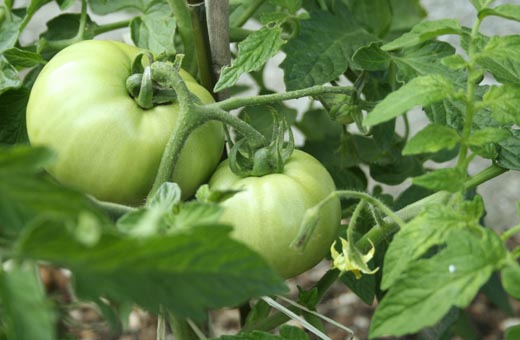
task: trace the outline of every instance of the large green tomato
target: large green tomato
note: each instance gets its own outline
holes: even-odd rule
[[[178,104],[159,105],[147,110],[140,108],[127,92],[125,84],[130,73],[133,59],[141,50],[135,47],[114,41],[88,40],[70,46],[62,50],[45,65],[32,88],[27,108],[27,130],[31,144],[48,146],[57,152],[57,161],[47,170],[60,181],[88,193],[101,200],[130,204],[142,203],[152,185],[167,141],[177,122],[179,110]],[[188,140],[175,168],[172,180],[180,185],[184,197],[192,195],[201,183],[207,180],[220,160],[224,142],[223,126],[215,121],[196,129]],[[189,88],[203,103],[213,102],[212,96],[182,69],[180,73]]]
[[[340,220],[340,204],[338,198],[328,202],[321,211],[318,224],[309,242],[303,252],[294,249],[289,246],[297,235],[305,212],[335,190],[335,185],[330,175],[320,162],[308,154],[296,149],[285,165],[283,173],[270,174],[260,177],[239,177],[232,172],[227,160],[221,163],[209,181],[210,190],[240,190],[238,193],[223,202],[224,211],[220,221],[234,226],[232,236],[260,253],[282,277],[289,278],[299,274],[313,267],[325,256],[336,236]]]

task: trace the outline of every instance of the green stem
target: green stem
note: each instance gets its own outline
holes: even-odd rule
[[[264,135],[242,120],[221,109],[210,104],[205,106],[198,106],[196,109],[200,114],[204,116],[204,121],[216,120],[228,125],[233,128],[237,132],[246,138],[252,146],[256,146],[267,145],[267,141]]]
[[[81,0],[81,6],[80,21],[78,30],[75,36],[69,39],[58,40],[54,41],[49,41],[43,38],[38,42],[37,52],[40,53],[45,50],[54,50],[52,51],[60,50],[68,46],[80,41],[84,40],[84,33],[86,25],[87,17],[87,9],[86,0]],[[24,28],[20,28],[20,32],[21,30]]]
[[[240,27],[244,25],[253,15],[258,9],[265,1],[266,0],[254,0],[254,1],[246,6],[242,6],[245,7],[243,11],[239,17],[235,20],[231,26],[236,27]]]
[[[195,76],[197,75],[197,67],[194,37],[192,29],[191,15],[187,5],[186,0],[168,0],[168,3],[174,14],[176,19],[176,25],[184,47],[184,52],[185,57],[184,59],[183,68],[191,74]]]
[[[211,106],[217,106],[223,110],[228,111],[246,106],[268,104],[288,100],[328,93],[350,94],[354,91],[352,87],[342,86],[325,86],[319,85],[308,88],[281,93],[277,93],[250,97],[235,97],[216,103],[208,105]]]
[[[506,241],[514,235],[519,232],[520,232],[520,224],[518,225],[513,227],[507,230],[502,233],[501,237],[504,242]]]
[[[163,309],[161,309],[161,311],[158,316],[157,325],[157,332],[156,339],[159,340],[166,340],[166,324],[165,317],[164,313],[165,313]]]
[[[483,183],[487,182],[487,181],[496,177],[508,171],[508,169],[503,168],[497,165],[493,164],[470,178],[465,182],[465,189],[467,190],[472,189]]]
[[[193,33],[196,57],[200,81],[201,85],[213,94],[212,91],[214,84],[211,68],[211,58],[209,48],[209,44],[206,19],[205,18],[204,1],[189,1],[190,4],[189,9],[191,14],[191,18]]]
[[[472,29],[468,53],[469,60],[467,69],[468,75],[465,100],[466,106],[466,111],[464,119],[464,125],[462,133],[462,138],[461,145],[459,152],[457,166],[463,167],[467,170],[466,159],[469,148],[467,142],[472,130],[473,118],[475,111],[475,90],[476,86],[475,79],[475,71],[477,73],[475,56],[476,50],[475,42],[477,38],[481,21],[481,20],[477,18]],[[466,177],[467,175],[467,171],[463,171]]]
[[[367,201],[363,199],[357,205],[353,212],[348,225],[347,230],[347,239],[349,243],[351,246],[355,246],[354,243],[354,232],[356,225],[358,219],[365,206]]]
[[[125,214],[136,210],[136,208],[111,202],[101,201],[89,196],[89,198],[94,204],[95,205],[99,207],[107,213],[111,218],[115,220]]]
[[[131,21],[132,20],[124,20],[116,22],[100,25],[98,26],[93,29],[94,35],[98,35],[101,34],[115,30],[128,27]]]
[[[83,0],[80,21],[80,25],[77,33],[74,37],[67,39],[52,41],[48,41],[42,38],[38,45],[38,51],[56,51],[60,50],[77,42],[84,40],[84,32],[86,25],[87,14],[85,2]],[[131,20],[125,20],[121,21],[98,26],[93,29],[94,36],[118,29],[128,27]]]
[[[230,27],[230,41],[233,42],[238,42],[242,41],[247,38],[250,34],[254,32],[254,31],[242,28],[236,27]]]
[[[363,200],[372,205],[378,208],[385,214],[394,222],[401,227],[405,225],[405,221],[397,214],[393,212],[393,211],[380,201],[373,197],[368,194],[361,192],[346,190],[342,190],[340,191],[336,191],[335,194],[343,198],[355,198]]]
[[[195,333],[187,320],[182,320],[171,314],[169,314],[169,323],[172,329],[175,339],[180,340],[200,340],[199,336]]]
[[[163,183],[170,180],[181,151],[190,133],[203,124],[211,120],[217,120],[232,126],[238,132],[246,137],[254,143],[261,145],[266,143],[265,137],[252,127],[240,119],[224,111],[217,106],[208,105],[204,106],[196,105],[193,101],[192,96],[180,75],[169,63],[155,62],[151,66],[153,80],[170,87],[176,92],[179,104],[179,113],[177,126],[172,133],[166,145],[154,183],[148,197],[152,197],[154,194]]]

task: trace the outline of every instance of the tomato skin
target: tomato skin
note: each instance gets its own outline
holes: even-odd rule
[[[177,122],[179,108],[177,103],[156,106],[148,110],[141,109],[126,91],[126,79],[130,75],[133,58],[142,50],[116,41],[88,40],[70,46],[62,50],[47,63],[38,77],[32,89],[27,108],[27,130],[31,144],[48,146],[57,153],[57,161],[47,170],[63,183],[88,193],[101,200],[133,205],[142,204],[153,183],[166,143]],[[217,122],[210,122],[194,131],[190,136],[175,168],[172,180],[180,185],[184,197],[191,196],[201,184],[207,180],[220,160],[224,144],[223,126]],[[182,69],[181,74],[190,90],[205,104],[213,101],[211,95]]]
[[[341,213],[339,200],[335,199],[327,203],[321,211],[318,224],[306,248],[301,252],[289,246],[299,232],[303,216],[307,209],[312,207],[336,189],[330,175],[320,162],[305,152],[295,150],[285,165],[283,173],[266,175],[261,177],[239,177],[232,172],[227,160],[221,163],[209,181],[210,190],[242,190],[223,202],[224,211],[220,221],[234,226],[232,236],[261,254],[282,277],[287,278],[293,277],[313,267],[326,255],[337,234]]]

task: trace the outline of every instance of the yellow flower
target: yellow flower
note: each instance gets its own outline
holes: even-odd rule
[[[378,271],[379,267],[371,271],[367,264],[373,257],[375,252],[375,248],[372,242],[369,241],[372,246],[368,253],[364,255],[355,247],[351,247],[348,241],[342,238],[340,238],[342,246],[342,253],[338,253],[335,248],[336,241],[331,247],[331,254],[333,261],[333,267],[341,271],[340,275],[351,270],[357,279],[361,278],[361,273],[369,274],[373,274]]]

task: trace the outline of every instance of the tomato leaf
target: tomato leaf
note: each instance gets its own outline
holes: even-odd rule
[[[520,103],[520,84],[505,84],[500,86],[492,86],[484,95],[483,100],[484,104],[490,106],[494,119],[503,124],[514,123],[520,126],[520,113],[518,110]]]
[[[468,145],[473,146],[481,146],[490,143],[497,143],[502,141],[512,136],[510,130],[502,128],[498,128],[488,127],[490,128],[485,128],[478,130],[471,134],[467,141]]]
[[[483,18],[487,16],[496,16],[516,21],[520,21],[520,5],[510,4],[504,4],[491,8],[486,8],[479,12],[479,18]]]
[[[178,229],[187,228],[202,225],[214,224],[218,222],[218,218],[222,215],[223,209],[220,205],[193,201],[185,203],[180,207],[180,211],[167,217],[167,222],[170,228],[170,232],[174,232]]]
[[[452,46],[447,43],[439,41],[427,41],[427,42],[403,49],[392,53],[391,56],[392,62],[397,66],[397,80],[403,82],[411,81],[414,77],[437,73],[441,74],[451,80],[456,80],[463,77],[460,72],[454,72],[442,63],[443,59],[454,54],[455,50]]]
[[[375,297],[376,283],[376,279],[374,275],[362,275],[360,279],[356,279],[354,274],[351,272],[345,272],[340,278],[341,282],[342,282],[365,303],[369,305],[373,303]]]
[[[233,62],[231,66],[227,66],[223,67],[220,77],[214,88],[216,92],[232,86],[237,82],[243,73],[249,72],[257,70],[265,64],[267,60],[276,54],[285,43],[285,41],[282,37],[282,30],[280,26],[270,27],[266,26],[251,34],[244,40],[238,44],[238,56]]]
[[[498,165],[507,169],[514,170],[520,170],[520,159],[518,156],[520,153],[520,130],[515,129],[511,131],[513,135],[499,143],[498,155],[496,159]]]
[[[299,10],[302,5],[302,0],[270,0],[270,2],[274,5],[280,6],[287,9],[290,13],[295,13]]]
[[[455,147],[460,140],[460,137],[454,129],[446,126],[435,124],[431,124],[413,136],[408,142],[403,150],[403,155],[409,155],[425,153],[433,153],[445,149],[451,149]]]
[[[67,9],[74,4],[75,0],[56,0],[61,10],[65,10]]]
[[[284,71],[284,79],[288,91],[325,83],[335,79],[345,72],[355,51],[378,39],[357,24],[348,9],[339,1],[335,7],[335,15],[328,12],[319,10],[311,12],[311,18],[302,22],[300,34],[291,40],[284,46],[283,50],[287,55],[281,66]]]
[[[373,126],[382,123],[398,116],[417,106],[426,106],[444,99],[450,96],[453,92],[453,84],[447,79],[441,75],[437,74],[432,74],[415,78],[397,90],[391,93],[372,110],[366,117],[364,123],[368,126]]]
[[[22,86],[22,80],[21,80],[18,72],[14,66],[7,62],[3,56],[0,56],[0,94],[2,94],[9,90],[18,88]]]
[[[273,129],[275,122],[272,111],[274,110],[282,120],[285,119],[289,125],[294,124],[297,114],[297,110],[289,107],[282,103],[274,103],[270,105],[257,105],[248,107],[240,112],[239,117],[247,121],[251,125],[265,136],[270,141],[273,137]]]
[[[505,339],[508,340],[514,340],[520,338],[520,325],[515,325],[517,326],[513,326],[507,329],[505,333]]]
[[[515,262],[511,262],[501,271],[503,285],[507,293],[516,299],[520,299],[520,265]]]
[[[4,52],[4,57],[13,65],[28,68],[36,66],[40,64],[45,64],[46,62],[41,56],[40,54],[26,50],[14,47],[5,51]]]
[[[3,52],[15,46],[19,36],[20,32],[20,28],[22,24],[22,19],[14,13],[11,13],[11,19],[6,18],[0,22],[0,54],[3,54]]]
[[[494,2],[496,0],[470,0],[470,1],[477,10],[478,11],[480,11],[488,6]]]
[[[73,273],[77,293],[81,298],[94,299],[101,296],[118,301],[135,303],[153,312],[158,313],[161,305],[182,318],[204,319],[206,309],[237,305],[252,297],[281,293],[287,291],[284,283],[270,268],[261,257],[238,242],[229,237],[230,228],[216,225],[193,228],[176,233],[140,238],[136,238],[112,232],[104,232],[95,245],[87,245],[79,241],[75,235],[73,229],[49,219],[37,225],[22,236],[17,248],[20,257],[47,261],[59,266],[70,269]]]
[[[398,185],[410,177],[418,176],[424,172],[421,162],[417,157],[406,156],[404,157],[395,157],[387,164],[381,164],[376,161],[372,164],[370,164],[370,174],[376,181],[390,185]]]
[[[469,201],[464,204],[473,208],[457,211],[444,204],[434,204],[426,207],[422,213],[410,221],[400,230],[395,235],[387,250],[384,261],[383,272],[383,278],[381,284],[381,288],[385,290],[391,288],[402,275],[406,268],[422,257],[430,248],[444,243],[451,230],[467,228],[468,226],[479,227],[479,220],[483,213],[483,205],[481,199],[475,199],[473,202]]]
[[[391,32],[394,34],[400,34],[401,32],[408,31],[414,26],[423,20],[427,16],[427,12],[425,10],[421,5],[420,0],[390,0],[393,15],[391,27]]]
[[[61,40],[73,38],[77,34],[81,20],[81,15],[74,13],[66,13],[53,18],[46,23],[48,29],[40,35],[40,37],[50,41],[55,40]],[[90,16],[87,15],[83,39],[93,39],[95,35],[95,29],[99,26],[91,20]]]
[[[451,34],[462,34],[462,28],[457,19],[440,19],[442,20],[430,21],[424,21],[414,26],[410,32],[404,34],[398,38],[382,46],[382,50],[389,51],[398,49],[413,46],[435,38],[442,35]]]
[[[144,13],[149,8],[159,2],[156,0],[141,0],[137,1],[133,0],[120,0],[116,1],[98,0],[89,0],[88,4],[93,13],[100,15],[104,15],[125,9],[129,9],[138,10]]]
[[[501,240],[492,230],[482,228],[477,234],[465,228],[452,230],[446,238],[446,247],[432,257],[415,261],[404,271],[402,275],[392,286],[379,305],[372,320],[370,331],[371,338],[387,335],[397,336],[416,332],[425,327],[434,325],[453,306],[464,308],[471,302],[481,287],[489,278],[492,272],[501,266],[507,256],[507,252]]]
[[[412,183],[435,191],[440,191],[445,190],[451,192],[456,192],[462,190],[464,187],[463,177],[464,178],[463,174],[459,168],[444,168],[440,169],[434,170],[418,177],[414,177]]]
[[[133,19],[130,24],[131,37],[136,46],[149,50],[157,54],[164,52],[174,55],[176,52],[174,44],[174,33],[176,29],[176,20],[172,15],[168,5],[165,3],[154,6],[148,10],[142,16],[138,16]]]
[[[55,318],[50,301],[48,301],[40,280],[34,267],[21,268],[16,266],[7,271],[0,272],[0,295],[2,302],[2,317],[6,333],[8,339],[16,340],[31,339],[51,340],[56,339]]]
[[[39,216],[48,215],[65,220],[76,217],[80,212],[85,211],[94,215],[101,220],[107,220],[106,216],[93,205],[91,201],[82,194],[63,187],[47,176],[41,174],[43,166],[49,164],[54,157],[48,150],[39,148],[31,148],[27,146],[9,147],[0,148],[0,220],[1,230],[4,235],[12,236],[17,234],[26,227],[27,223]]]
[[[370,45],[361,48],[356,51],[353,56],[353,61],[357,68],[360,68],[369,71],[374,71],[385,70],[389,67],[391,60],[391,56],[387,52],[382,50],[378,47],[377,43],[371,43]]]
[[[3,123],[0,127],[0,143],[7,144],[22,143],[26,143],[28,140],[25,121],[25,111],[29,95],[29,90],[22,88],[19,89],[9,90],[0,95],[0,119]]]
[[[392,22],[392,10],[390,2],[386,0],[383,1],[379,0],[353,0],[349,2],[350,9],[354,17],[360,26],[361,26],[369,32],[379,37],[383,37],[390,29]],[[373,10],[377,7],[377,11]]]
[[[490,39],[485,46],[484,50],[477,55],[477,63],[492,74],[500,83],[520,83],[520,61],[515,56],[520,53],[520,35],[510,35],[508,36],[495,36]]]

